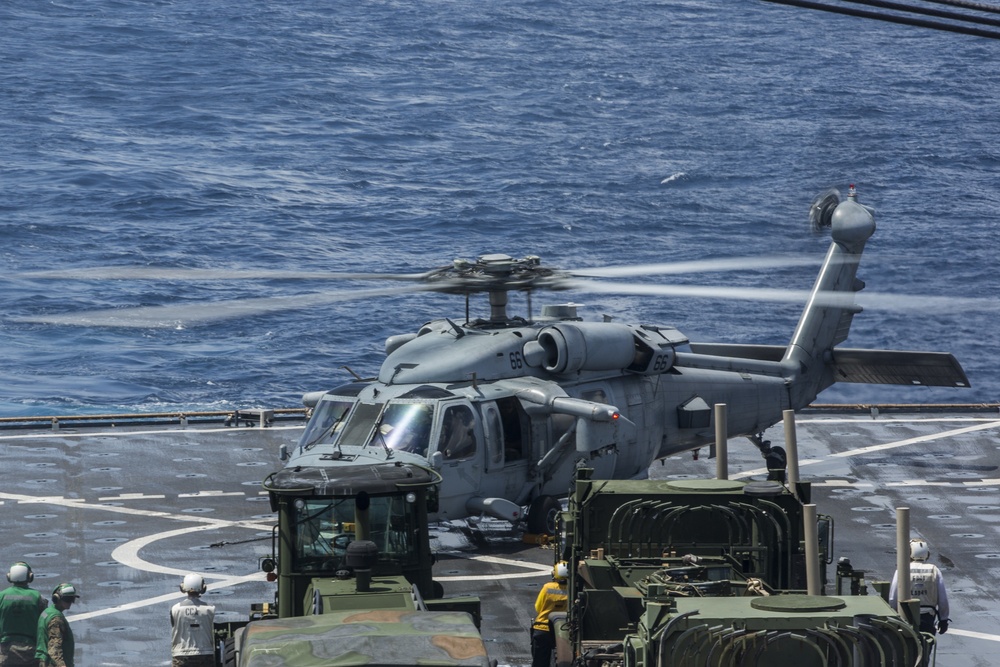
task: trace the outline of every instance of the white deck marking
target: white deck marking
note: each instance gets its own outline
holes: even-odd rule
[[[245,496],[245,492],[234,492],[212,491],[201,491],[194,493],[184,493],[178,494],[178,498],[214,498],[228,496]]]
[[[476,561],[512,567],[528,569],[528,572],[515,572],[503,574],[435,576],[434,579],[440,581],[490,581],[494,580],[538,577],[543,575],[551,576],[552,566],[508,559],[494,556],[465,554],[454,552],[448,552],[448,555]]]
[[[136,500],[159,499],[165,499],[166,495],[146,495],[142,493],[125,493],[118,496],[99,497],[98,500],[101,502],[115,501]]]
[[[1000,428],[1000,421],[993,420],[987,422],[935,434],[931,434],[883,444],[859,448],[829,455],[832,458],[842,458],[883,451],[920,443],[933,441],[973,432],[992,429]]]
[[[156,573],[183,576],[190,570],[167,567],[148,562],[138,556],[139,549],[159,540],[193,532],[230,527],[236,527],[259,531],[271,531],[272,525],[253,521],[235,521],[141,509],[89,503],[81,499],[69,499],[51,496],[35,497],[16,494],[0,493],[0,498],[26,504],[49,504],[136,516],[166,519],[188,523],[201,524],[153,534],[132,540],[116,548],[111,555],[113,559],[133,569]],[[146,599],[80,614],[73,614],[67,617],[69,621],[78,621],[136,609],[183,597],[179,592]],[[264,580],[265,575],[262,571],[239,576],[205,574],[205,579],[217,579],[212,588],[229,587],[252,581]]]
[[[61,438],[92,438],[101,437],[130,438],[139,435],[149,435],[168,434],[175,435],[179,433],[209,433],[226,432],[234,434],[244,432],[251,429],[231,427],[204,428],[200,429],[173,425],[172,428],[149,430],[130,430],[124,431],[119,429],[108,431],[90,431],[83,433],[65,432],[59,429],[33,434],[26,434],[4,435],[0,436],[0,441],[31,440]],[[270,431],[287,430],[301,430],[303,426],[272,426],[262,430]]]
[[[1000,642],[1000,635],[983,633],[958,629],[950,628],[949,629],[947,634],[950,634],[977,639]]]
[[[846,458],[908,446],[909,445],[935,441],[973,432],[994,429],[1000,429],[1000,420],[988,420],[971,426],[882,444],[858,448],[831,454],[825,458],[801,460],[799,464],[800,468],[809,465],[826,461],[832,459]],[[736,479],[768,473],[767,468],[759,468],[753,470],[745,471],[731,475],[731,479]],[[858,419],[846,420],[812,420],[816,423],[858,423]],[[963,421],[959,420],[893,420],[893,423],[915,423],[937,421]],[[959,482],[951,482],[946,485],[955,485]],[[806,421],[796,423],[810,423]]]
[[[116,606],[84,613],[67,615],[67,621],[72,622],[78,622],[122,612],[125,612],[148,606],[181,599],[187,596],[179,592],[162,595]],[[251,581],[262,580],[265,576],[263,572],[253,574],[240,577],[230,577],[217,582],[211,585],[210,589],[226,588]],[[184,570],[184,574],[189,573]]]

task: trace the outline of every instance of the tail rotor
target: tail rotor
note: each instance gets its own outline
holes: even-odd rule
[[[820,233],[825,229],[831,227],[833,212],[841,201],[841,192],[836,188],[831,187],[817,195],[812,202],[809,213],[810,227],[814,233]]]

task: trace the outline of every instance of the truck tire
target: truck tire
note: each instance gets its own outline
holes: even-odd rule
[[[235,648],[235,637],[227,637],[224,643],[222,651],[222,667],[236,667],[237,663],[237,654]]]

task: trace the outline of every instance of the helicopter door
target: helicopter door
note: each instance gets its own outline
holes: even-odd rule
[[[461,402],[441,404],[439,436],[431,457],[432,463],[442,477],[439,511],[444,516],[463,516],[467,514],[466,503],[469,498],[481,495],[480,489],[485,451],[482,430],[473,410],[468,404]]]
[[[487,449],[487,476],[483,479],[482,494],[489,496],[500,496],[510,499],[516,497],[523,486],[526,475],[527,459],[523,454],[524,441],[521,420],[522,411],[516,398],[508,397],[495,402],[488,402],[481,404]]]

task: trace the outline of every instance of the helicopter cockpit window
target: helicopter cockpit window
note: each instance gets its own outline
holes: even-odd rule
[[[447,408],[444,418],[438,450],[442,452],[445,460],[468,458],[474,455],[477,447],[477,443],[474,426],[474,416],[471,409],[463,404]]]
[[[335,442],[343,428],[354,401],[338,398],[333,399],[323,399],[317,405],[299,441],[299,446],[308,449],[318,444],[331,443]]]
[[[296,519],[295,541],[292,547],[294,572],[333,572],[343,567],[348,545],[356,539],[357,520],[354,499],[342,498],[332,502],[328,499],[303,499],[300,506],[296,506]],[[380,562],[391,562],[403,565],[412,564],[419,559],[414,540],[418,525],[416,506],[401,496],[372,497],[368,511],[370,528],[368,538],[378,546]]]
[[[377,421],[382,411],[383,404],[359,403],[349,417],[338,442],[343,445],[354,445],[361,446],[368,442],[373,426]]]
[[[385,410],[371,444],[416,454],[420,456],[426,456],[429,445],[433,413],[433,408],[430,404],[418,403],[390,403]]]

